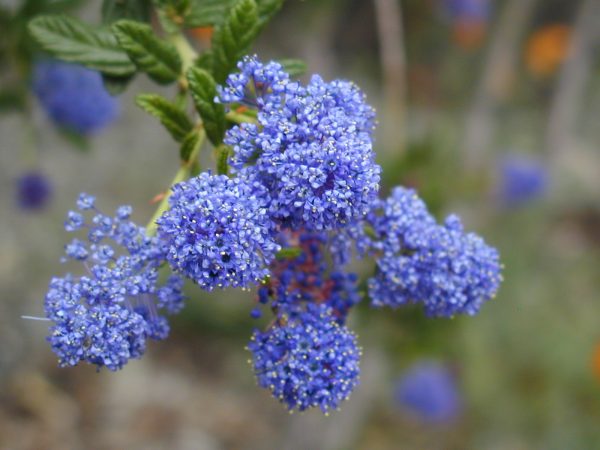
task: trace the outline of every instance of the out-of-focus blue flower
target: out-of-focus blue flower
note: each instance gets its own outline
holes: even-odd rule
[[[148,338],[160,340],[167,337],[169,329],[166,319],[159,312],[177,313],[183,306],[182,281],[179,277],[171,276],[162,284],[158,281],[158,270],[165,260],[165,250],[158,239],[145,235],[145,229],[128,220],[131,208],[127,206],[120,207],[115,217],[106,216],[96,208],[94,198],[83,193],[77,203],[81,212],[71,211],[65,225],[67,231],[87,231],[88,241],[76,238],[65,246],[66,260],[72,260],[81,264],[85,269],[85,275],[75,276],[70,274],[52,279],[45,300],[46,316],[53,322],[48,339],[62,366],[73,366],[82,361],[112,370],[118,370],[132,358],[138,358],[145,352],[145,343]],[[91,221],[86,220],[85,213],[93,214]]]
[[[547,167],[539,160],[532,157],[514,155],[510,155],[502,159],[499,163],[499,172],[498,179],[497,194],[502,204],[507,207],[516,207],[537,199],[543,196],[547,191],[549,183],[549,175]]]
[[[405,372],[398,382],[395,389],[395,398],[402,409],[424,422],[435,423],[442,423],[449,422],[458,418],[462,412],[463,404],[461,395],[454,377],[447,367],[438,362],[424,360],[416,363]]]
[[[214,175],[203,173],[197,177],[175,185],[169,201],[170,207],[157,221],[159,237],[167,244],[167,260],[173,269],[191,279],[207,290],[226,287],[245,287],[259,282],[269,274],[268,267],[280,247],[275,241],[275,226],[268,216],[265,203],[266,191],[261,184],[239,177],[232,179],[224,175]]]
[[[234,102],[258,109],[258,123],[235,126],[227,132],[225,142],[233,147],[234,151],[231,162],[234,169],[256,179],[265,186],[270,197],[269,212],[281,225],[292,229],[327,230],[343,227],[365,215],[376,198],[379,186],[380,168],[375,162],[371,139],[374,122],[374,111],[365,101],[364,95],[354,84],[344,81],[325,82],[315,74],[307,86],[291,81],[278,63],[261,64],[255,57],[247,57],[239,65],[241,73],[229,76],[225,87],[220,88],[218,100],[227,103]]]
[[[428,315],[450,317],[458,313],[472,315],[478,312],[483,303],[494,297],[501,281],[501,267],[497,250],[487,245],[482,238],[472,233],[465,233],[459,218],[450,215],[442,225],[438,225],[413,190],[397,187],[392,192],[389,198],[379,204],[368,216],[366,222],[374,234],[373,238],[363,236],[363,240],[370,241],[371,251],[376,258],[377,272],[368,282],[373,306],[390,306],[395,307],[416,302],[423,304]]]
[[[288,319],[281,319],[264,332],[256,330],[247,348],[252,352],[252,363],[259,385],[269,389],[276,398],[287,405],[288,409],[301,411],[313,407],[318,407],[325,413],[332,409],[338,408],[339,404],[348,397],[358,382],[360,350],[357,346],[355,336],[344,326],[339,325],[326,305],[309,304],[304,312]]]
[[[492,8],[492,4],[491,0],[443,0],[443,8],[445,12],[452,20],[473,21],[487,21],[490,16]]]
[[[52,186],[49,179],[42,173],[35,171],[30,171],[19,176],[16,182],[16,200],[18,207],[24,210],[38,210],[42,209],[46,206],[52,195]]]
[[[119,100],[108,93],[104,87],[101,75],[97,72],[77,65],[54,61],[43,61],[36,64],[33,72],[32,83],[32,88],[48,116],[58,127],[84,135],[89,135],[101,130],[117,117],[119,110]]]

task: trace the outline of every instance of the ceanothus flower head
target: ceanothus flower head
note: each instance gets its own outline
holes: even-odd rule
[[[396,187],[388,198],[366,219],[376,236],[372,241],[372,251],[376,258],[377,270],[375,276],[368,280],[369,292],[373,306],[386,306],[397,307],[405,304],[418,302],[423,304],[428,315],[450,317],[458,313],[472,315],[478,312],[483,303],[494,297],[501,281],[501,267],[497,250],[487,245],[482,238],[472,233],[465,233],[459,218],[450,215],[442,225],[437,225],[413,190]]]
[[[248,347],[252,355],[252,365],[260,386],[267,389],[291,411],[296,410],[301,411],[317,406],[325,413],[332,409],[338,408],[339,404],[349,396],[358,382],[360,350],[357,346],[355,335],[335,320],[330,309],[324,305],[309,304],[304,312],[288,319],[282,318],[265,331],[255,330]]]
[[[547,168],[543,165],[541,161],[531,157],[513,155],[509,155],[501,160],[499,164],[499,182],[497,188],[497,194],[502,204],[507,207],[517,207],[534,200],[538,199],[545,194],[548,188],[549,180],[549,173]]]
[[[52,186],[49,179],[42,173],[36,171],[32,171],[21,174],[16,181],[16,200],[18,207],[24,210],[38,210],[42,209],[46,206],[52,195]]]
[[[375,162],[372,147],[372,133],[374,125],[374,111],[365,101],[364,94],[352,83],[340,80],[327,83],[315,74],[307,87],[291,80],[278,63],[261,64],[255,57],[247,57],[239,65],[241,73],[229,76],[225,87],[221,88],[219,100],[225,103],[233,102],[258,109],[257,123],[247,123],[231,128],[226,135],[225,142],[233,147],[232,165],[235,170],[255,179],[266,187],[270,197],[269,214],[282,225],[293,229],[328,230],[340,228],[365,215],[376,198],[379,187],[380,168]]]
[[[64,262],[70,260],[84,265],[86,274],[79,276],[69,275],[52,278],[45,299],[45,310],[47,318],[53,322],[48,339],[54,352],[58,355],[60,366],[73,366],[83,361],[113,370],[118,370],[132,358],[139,358],[144,352],[147,339],[165,340],[169,331],[166,319],[159,312],[176,313],[182,309],[184,298],[182,292],[183,282],[179,277],[171,276],[163,283],[159,282],[158,271],[165,259],[165,250],[157,238],[146,236],[145,229],[129,221],[131,207],[125,206],[118,208],[115,217],[106,216],[96,208],[94,197],[82,193],[77,203],[80,212],[71,211],[65,223],[66,231],[87,233],[87,240],[76,238],[66,245]],[[94,217],[89,222],[86,216],[90,214]]]
[[[246,287],[259,282],[269,274],[268,267],[280,247],[274,240],[275,226],[268,216],[264,200],[267,195],[262,185],[242,177],[230,178],[224,175],[214,175],[203,173],[197,177],[175,185],[169,200],[170,208],[157,220],[158,234],[167,246],[167,259],[173,270],[188,277],[207,290],[226,287]]]
[[[84,135],[92,134],[104,128],[117,117],[119,110],[119,100],[108,93],[103,84],[101,74],[81,66],[57,61],[42,61],[35,65],[32,81],[32,89],[49,118],[59,127]]]
[[[446,423],[458,418],[462,411],[463,405],[461,396],[455,378],[445,365],[434,361],[423,360],[411,365],[399,380],[395,389],[395,398],[402,409],[424,422],[433,423]]]

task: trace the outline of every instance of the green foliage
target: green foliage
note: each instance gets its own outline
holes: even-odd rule
[[[193,151],[199,143],[200,139],[200,135],[197,130],[193,130],[185,136],[181,143],[180,152],[180,157],[183,162],[188,162],[191,156]]]
[[[102,4],[101,14],[103,23],[107,24],[111,24],[116,21],[122,19],[126,19],[135,20],[143,22],[147,22],[150,20],[151,12],[150,3],[146,0],[104,0]]]
[[[189,86],[196,108],[200,115],[203,121],[205,130],[209,139],[216,146],[222,143],[226,127],[225,118],[225,113],[223,105],[215,103],[214,99],[217,94],[216,83],[210,74],[206,71],[197,67],[193,67],[188,70],[187,75]]]
[[[283,66],[284,70],[292,76],[297,76],[301,75],[305,73],[307,69],[306,63],[302,60],[298,59],[282,59],[277,61]]]
[[[159,83],[164,84],[170,83],[176,80],[181,73],[182,63],[176,48],[171,44],[156,37],[151,27],[145,24],[129,20],[118,20],[112,27],[113,32],[122,48],[126,51],[130,58],[140,70],[145,72],[154,80]]]
[[[237,62],[249,49],[251,44],[260,30],[258,10],[255,0],[239,0],[230,10],[223,23],[216,28],[212,38],[212,72],[217,83],[224,82],[228,74],[234,69]]]
[[[58,59],[77,63],[113,76],[126,76],[135,73],[135,67],[127,55],[120,47],[114,35],[107,30],[93,28],[79,21],[64,15],[46,15],[34,18],[29,24],[29,30],[32,36],[41,46],[45,50]]]
[[[184,111],[175,104],[157,94],[141,94],[136,97],[136,104],[150,114],[157,118],[169,132],[176,141],[181,142],[190,132],[194,126]]]
[[[230,147],[223,144],[216,149],[217,157],[216,167],[218,175],[229,175],[229,168],[228,161],[230,154]]]
[[[185,18],[185,26],[189,28],[199,27],[214,26],[221,23],[226,13],[234,2],[231,0],[196,0],[192,2],[189,14]]]

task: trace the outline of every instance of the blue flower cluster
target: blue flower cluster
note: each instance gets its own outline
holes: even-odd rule
[[[374,123],[374,110],[364,102],[364,95],[354,84],[343,81],[325,82],[316,74],[306,87],[292,81],[277,62],[263,64],[253,57],[247,57],[239,65],[241,73],[229,77],[226,86],[220,89],[219,100],[224,103],[258,108],[257,123],[247,123],[231,128],[226,135],[225,142],[233,147],[232,165],[238,172],[247,173],[265,186],[270,197],[269,207],[271,216],[283,226],[311,230],[329,230],[342,227],[365,215],[376,198],[379,187],[380,167],[375,163],[371,139]]]
[[[33,72],[32,83],[32,89],[50,119],[59,127],[79,134],[86,135],[99,131],[109,124],[117,117],[119,110],[119,103],[117,98],[111,96],[104,87],[100,73],[76,65],[54,61],[43,61],[36,64]]]
[[[463,407],[461,396],[455,378],[445,365],[434,361],[422,360],[412,365],[401,378],[398,382],[395,391],[395,399],[403,409],[423,422],[436,423],[446,423],[459,417]]]
[[[77,276],[69,274],[61,278],[52,278],[45,300],[46,316],[53,322],[48,339],[54,352],[58,355],[61,366],[73,366],[83,361],[113,370],[119,369],[132,358],[138,358],[145,352],[145,343],[148,338],[159,340],[165,339],[169,331],[167,320],[160,312],[177,313],[183,306],[183,280],[176,276],[170,276],[164,283],[160,284],[158,270],[164,259],[164,250],[157,239],[146,236],[145,229],[130,221],[131,207],[125,206],[118,208],[114,217],[103,214],[95,206],[94,198],[82,193],[77,203],[79,210],[70,212],[65,223],[66,230],[72,232],[81,231],[87,233],[87,241],[75,237],[65,248],[66,260],[78,261],[85,269],[87,275]],[[86,211],[92,215],[91,221],[86,219]]]
[[[259,184],[240,177],[233,179],[226,176],[203,173],[197,177],[175,185],[169,201],[170,207],[157,222],[159,236],[167,245],[167,260],[173,269],[191,279],[207,290],[226,287],[245,287],[252,283],[256,284],[269,274],[268,266],[280,248],[275,241],[275,226],[268,216],[265,204],[266,190]]]
[[[324,413],[337,408],[339,404],[349,396],[358,381],[360,350],[357,345],[355,336],[344,325],[339,325],[326,305],[309,304],[305,311],[286,320],[280,320],[265,331],[255,331],[248,347],[253,355],[252,363],[260,386],[270,389],[274,396],[287,405],[290,411],[295,410],[302,411],[312,407],[319,407]]]
[[[488,246],[477,234],[465,233],[458,216],[450,216],[439,226],[413,190],[396,187],[386,201],[380,201],[379,207],[369,214],[366,221],[377,239],[363,236],[363,241],[369,241],[371,249],[376,255],[377,272],[369,281],[369,292],[373,306],[388,306],[397,307],[409,303],[418,302],[423,304],[428,315],[450,317],[458,313],[472,315],[478,312],[483,303],[494,296],[501,281],[501,267],[497,250]]]
[[[43,173],[36,171],[32,171],[21,174],[16,182],[16,200],[18,207],[24,210],[40,210],[46,206],[52,195],[52,185],[47,177]]]

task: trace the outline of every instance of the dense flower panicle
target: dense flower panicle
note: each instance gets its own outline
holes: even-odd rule
[[[403,409],[422,421],[432,423],[446,423],[459,417],[463,407],[460,393],[454,377],[447,367],[434,361],[425,361],[418,362],[409,368],[396,385],[395,394],[395,399]]]
[[[502,204],[508,207],[516,207],[537,199],[541,197],[546,193],[549,183],[549,174],[547,168],[537,159],[528,157],[512,155],[504,158],[499,165],[499,182],[497,188],[497,194]]]
[[[268,267],[280,247],[275,241],[275,226],[268,216],[264,199],[266,195],[263,186],[241,177],[231,179],[226,176],[204,173],[197,177],[175,185],[169,201],[170,207],[158,220],[158,234],[167,246],[167,260],[173,269],[191,279],[207,290],[226,287],[245,287],[259,282],[269,274]]]
[[[267,282],[263,283],[258,292],[259,303],[266,304],[280,316],[295,316],[306,310],[307,304],[322,304],[328,307],[341,326],[345,323],[349,310],[361,300],[357,287],[358,277],[353,273],[348,273],[334,267],[330,270],[324,255],[324,248],[328,242],[328,236],[322,232],[285,232],[279,238],[285,240],[284,245],[299,249],[300,253],[297,257],[277,259],[270,267],[271,274]]]
[[[370,225],[379,238],[372,246],[376,255],[377,272],[369,281],[369,292],[374,306],[390,306],[395,307],[414,302],[423,303],[427,315],[450,317],[459,313],[472,315],[478,312],[483,303],[495,295],[501,280],[501,269],[498,252],[473,233],[465,233],[458,217],[450,215],[443,225],[437,225],[416,197],[414,191],[396,187],[389,198],[380,206],[382,214],[372,213]]]
[[[256,329],[248,346],[252,356],[252,365],[260,386],[269,389],[275,397],[287,405],[288,409],[302,411],[312,407],[318,407],[324,412],[338,408],[339,404],[348,397],[358,382],[360,352],[354,335],[345,326],[339,325],[326,306],[310,304],[305,312],[286,321],[280,320],[270,328],[263,332]]]
[[[229,76],[226,87],[220,88],[220,101],[226,103],[233,102],[258,108],[257,124],[246,123],[232,128],[226,134],[225,142],[233,147],[234,151],[231,161],[233,168],[252,176],[266,187],[270,197],[269,212],[281,225],[295,229],[326,230],[339,228],[365,215],[376,198],[379,187],[380,167],[375,163],[371,140],[374,123],[374,110],[365,103],[364,95],[354,84],[344,81],[325,82],[316,74],[306,87],[293,82],[277,63],[262,64],[255,58],[247,57],[239,65],[241,73]]]
[[[20,175],[16,181],[16,200],[18,207],[24,210],[39,210],[45,207],[52,196],[52,185],[49,179],[42,173],[35,171],[31,171]]]
[[[70,274],[52,279],[45,300],[46,316],[53,322],[48,339],[54,352],[58,355],[61,366],[73,366],[83,361],[113,370],[119,369],[132,358],[139,358],[144,352],[147,338],[162,339],[167,337],[169,329],[165,318],[159,314],[160,309],[170,313],[178,312],[183,306],[182,281],[179,277],[171,276],[161,285],[158,279],[158,270],[164,259],[165,251],[157,239],[145,235],[145,229],[128,220],[131,208],[126,206],[118,208],[116,217],[106,216],[96,209],[93,196],[82,194],[77,202],[80,212],[71,211],[65,224],[67,231],[87,230],[88,241],[76,238],[65,246],[66,260],[71,260],[82,263],[86,269],[87,275],[75,276]],[[85,216],[86,211],[93,215],[92,220],[88,221]]]
[[[117,98],[111,96],[104,87],[101,74],[83,67],[67,63],[52,61],[44,61],[36,64],[33,75],[32,88],[48,116],[59,127],[81,134],[91,134],[100,130],[110,123],[117,117],[119,110],[119,102]]]

